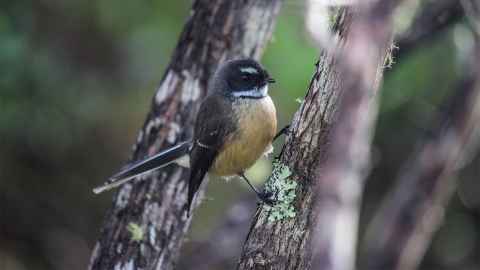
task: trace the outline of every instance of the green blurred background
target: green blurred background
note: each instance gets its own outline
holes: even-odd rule
[[[86,269],[91,249],[99,233],[102,221],[111,201],[112,193],[93,196],[91,188],[101,183],[128,159],[137,132],[142,125],[155,91],[189,11],[190,1],[141,0],[137,1],[117,0],[82,1],[76,0],[1,0],[0,8],[0,269],[16,270],[31,269]],[[464,41],[462,25],[455,25],[400,59],[387,74],[381,101],[381,110],[374,143],[373,168],[367,187],[362,226],[375,209],[415,145],[416,139],[429,131],[425,128],[439,109],[438,105],[448,94],[458,76],[459,61]],[[271,91],[283,125],[288,122],[306,91],[318,53],[308,39],[303,27],[303,5],[287,1],[281,15],[273,38],[262,61],[278,82]],[[446,221],[437,235],[422,265],[422,269],[480,269],[480,232],[479,159],[475,158],[460,175],[460,187],[445,215]],[[230,204],[250,191],[241,181],[210,181],[207,197],[195,217],[187,246],[208,239]],[[269,162],[264,160],[258,163],[248,174],[260,185],[269,172]]]

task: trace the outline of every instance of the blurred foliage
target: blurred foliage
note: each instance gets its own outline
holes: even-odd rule
[[[149,108],[151,98],[166,66],[189,11],[190,1],[126,0],[73,1],[47,0],[3,0],[0,4],[0,154],[0,268],[11,270],[36,269],[85,269],[94,242],[99,232],[104,214],[110,205],[111,193],[93,197],[91,189],[120,167],[130,154],[130,148]],[[440,108],[439,104],[447,95],[457,76],[457,46],[451,29],[401,60],[387,74],[381,102],[381,111],[374,144],[374,165],[365,196],[363,220],[367,220],[413,148],[418,137],[429,132],[424,128]],[[277,105],[282,125],[286,124],[299,105],[296,99],[303,99],[318,54],[309,43],[303,28],[302,6],[287,2],[272,40],[262,61],[278,81],[271,92]],[[479,212],[480,207],[478,178],[480,165],[477,157],[461,175],[459,192],[446,215],[447,221],[438,234],[424,263],[424,269],[479,269]],[[229,204],[249,189],[240,181],[225,182],[212,180],[207,197],[195,217],[191,235],[192,242],[207,238]],[[269,173],[270,163],[262,160],[248,174],[260,183]]]

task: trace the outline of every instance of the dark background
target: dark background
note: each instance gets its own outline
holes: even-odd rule
[[[112,193],[94,196],[90,190],[122,166],[131,153],[131,147],[149,109],[150,103],[189,11],[190,1],[128,0],[81,1],[77,0],[0,0],[0,269],[14,270],[35,269],[86,269],[91,249],[99,233],[104,215],[110,204]],[[403,166],[419,137],[428,134],[427,125],[442,108],[438,105],[448,94],[459,74],[458,69],[468,43],[468,35],[461,21],[400,58],[386,74],[373,150],[373,171],[369,178],[364,202],[363,227]],[[274,36],[262,61],[278,83],[270,90],[278,109],[282,125],[288,122],[306,91],[318,54],[309,40],[303,26],[303,4],[288,0],[283,8]],[[478,158],[472,157],[472,161],[459,176],[459,189],[445,215],[445,223],[437,234],[421,269],[452,269],[471,270],[480,268],[480,219],[479,212],[480,202],[478,177],[480,170]],[[243,182],[234,180],[227,184],[223,181],[210,181],[207,197],[196,214],[187,246],[207,239],[231,203],[249,191]],[[249,173],[259,186],[270,171],[269,160],[261,160]]]

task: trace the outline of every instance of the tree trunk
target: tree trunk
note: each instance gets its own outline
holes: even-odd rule
[[[191,15],[186,24],[171,60],[152,102],[152,107],[134,145],[132,162],[157,153],[161,149],[191,137],[194,118],[200,101],[206,94],[208,80],[220,62],[231,58],[250,57],[258,59],[271,35],[276,17],[280,8],[281,0],[241,1],[219,0],[198,0],[193,3]],[[125,184],[114,197],[113,204],[107,216],[99,239],[93,251],[89,267],[93,270],[118,269],[173,269],[185,234],[191,221],[183,210],[186,199],[188,170],[175,166],[170,166],[162,170],[140,177],[132,184]]]
[[[325,147],[337,106],[339,91],[338,71],[333,56],[324,51],[316,65],[316,70],[311,82],[307,93],[291,124],[290,133],[287,137],[285,145],[279,158],[279,162],[290,169],[293,175],[289,177],[296,182],[294,206],[295,217],[268,218],[272,215],[272,209],[261,205],[257,210],[243,249],[238,269],[277,269],[281,270],[294,269],[309,269],[311,257],[310,242],[312,214],[312,186],[316,165],[325,158]],[[350,27],[351,14],[345,8],[336,13],[336,22],[332,27],[339,36],[339,47],[343,46],[344,38],[343,33]],[[271,177],[267,182],[268,187],[268,182],[273,181]]]

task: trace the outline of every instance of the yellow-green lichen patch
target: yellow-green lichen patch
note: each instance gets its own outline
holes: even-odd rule
[[[395,64],[394,58],[393,55],[394,51],[398,49],[398,47],[393,43],[392,42],[389,48],[387,48],[387,50],[384,61],[384,68],[391,68],[393,64]]]
[[[264,204],[264,208],[269,212],[268,221],[272,222],[295,217],[296,213],[293,203],[296,196],[296,192],[297,182],[291,179],[292,172],[287,166],[277,161],[273,162],[273,172],[266,184],[265,189],[271,196],[274,201],[272,206]]]
[[[127,230],[130,232],[131,236],[131,240],[135,242],[139,242],[143,240],[144,236],[144,233],[142,229],[139,225],[132,222],[127,225]]]

